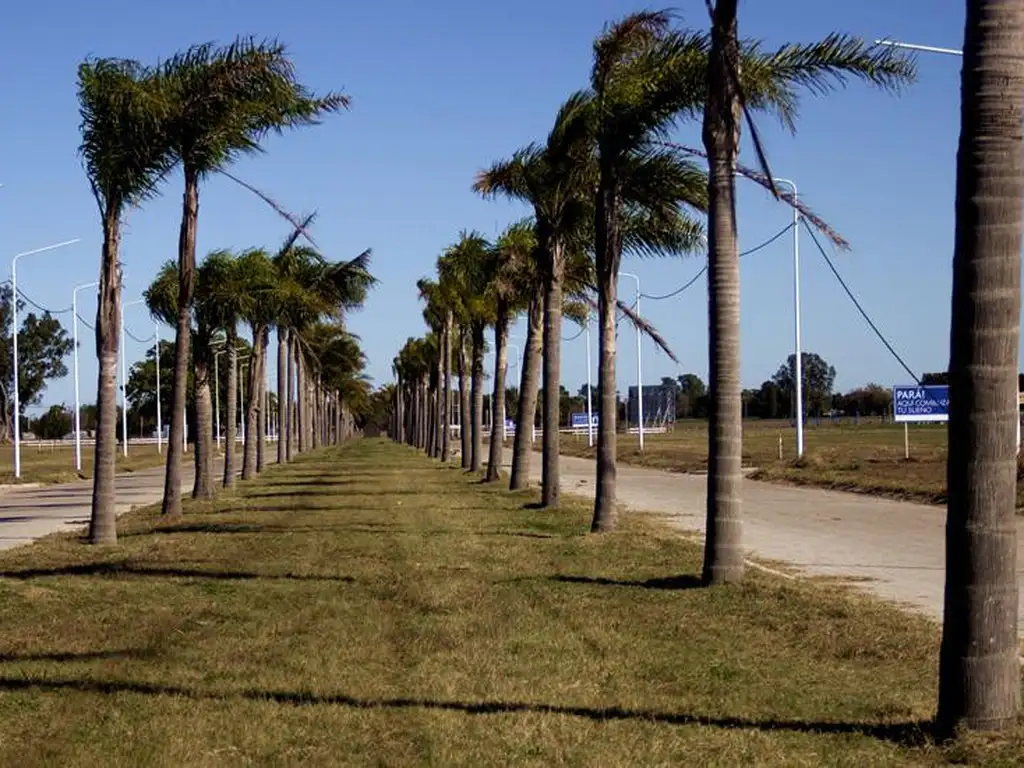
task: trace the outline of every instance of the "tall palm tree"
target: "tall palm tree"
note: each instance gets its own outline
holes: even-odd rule
[[[1024,147],[1020,138],[1024,115],[1024,5],[1004,0],[968,0],[961,79],[961,129],[957,159],[956,230],[953,275],[950,364],[950,397],[945,592],[939,678],[938,725],[949,736],[960,726],[981,730],[1000,730],[1015,727],[1020,709],[1017,552],[1015,508],[1017,480],[1016,435],[1021,292],[1022,209],[1024,205]]]
[[[699,211],[706,209],[706,177],[676,150],[658,145],[656,140],[664,137],[678,111],[674,100],[663,96],[674,91],[661,80],[674,77],[673,60],[690,38],[665,35],[666,16],[640,12],[613,26],[595,42],[591,86],[593,93],[591,117],[597,151],[598,178],[595,197],[594,244],[598,294],[600,395],[595,502],[592,531],[613,530],[616,522],[616,320],[618,275],[623,249],[637,248],[648,253],[670,253],[696,249],[704,239],[700,226],[680,213],[679,205],[688,205]]]
[[[494,260],[491,244],[478,232],[462,232],[458,241],[448,249],[439,266],[441,279],[458,286],[468,329],[471,354],[471,388],[470,419],[471,433],[469,471],[479,473],[483,466],[483,361],[486,348],[485,329],[492,321],[493,308],[488,300],[486,293],[492,278]]]
[[[292,63],[283,46],[275,42],[258,43],[250,39],[239,39],[224,48],[208,44],[193,46],[163,63],[160,80],[170,113],[166,125],[167,135],[184,172],[184,190],[178,252],[179,289],[175,344],[175,371],[164,496],[162,511],[167,515],[181,514],[180,483],[185,383],[189,358],[190,314],[194,291],[195,254],[200,182],[210,174],[223,169],[241,154],[259,151],[261,138],[272,131],[316,123],[320,116],[348,107],[348,98],[336,93],[317,98],[296,80]]]
[[[799,87],[820,94],[846,84],[852,75],[884,89],[894,89],[914,79],[913,63],[892,49],[871,50],[858,39],[834,33],[814,44],[786,44],[772,52],[763,52],[758,43],[738,39],[736,16],[737,0],[719,0],[714,4],[711,37],[693,37],[695,49],[688,49],[677,59],[680,115],[691,116],[703,111],[702,135],[709,168],[708,197],[708,244],[709,346],[711,411],[709,427],[709,470],[704,579],[713,584],[739,581],[743,574],[741,487],[742,417],[739,347],[739,265],[736,235],[735,182],[743,109],[773,111],[789,129],[794,129]]]
[[[544,146],[532,144],[516,152],[511,159],[499,162],[478,174],[473,189],[485,197],[503,196],[527,202],[533,206],[538,241],[537,256],[544,280],[543,323],[543,440],[542,505],[556,507],[560,499],[559,450],[561,333],[565,270],[571,248],[570,240],[588,217],[587,180],[592,174],[590,139],[579,113],[587,108],[586,94],[573,94],[560,109]]]
[[[119,258],[122,222],[126,210],[140,205],[152,196],[174,163],[164,132],[163,105],[150,70],[133,61],[117,59],[89,59],[78,68],[81,143],[79,151],[99,212],[103,233],[96,324],[96,352],[98,360],[97,417],[94,475],[89,540],[93,544],[116,544],[115,467],[117,410],[116,387],[122,280]]]
[[[529,305],[535,285],[533,259],[537,246],[533,220],[524,219],[509,226],[498,238],[494,248],[493,276],[488,291],[494,305],[494,353],[495,361],[493,393],[491,399],[491,433],[488,462],[485,480],[492,482],[499,480],[503,456],[503,446],[508,338],[509,325],[516,315]]]

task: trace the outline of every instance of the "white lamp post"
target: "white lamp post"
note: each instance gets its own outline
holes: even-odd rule
[[[908,43],[900,41],[895,41],[887,39],[879,39],[874,42],[878,45],[927,52],[962,56],[962,51],[958,49],[931,46]]]
[[[505,401],[503,398],[502,426],[501,433],[503,443],[507,436],[507,409],[505,406]],[[518,366],[518,362],[520,354],[520,349],[518,345],[511,343],[507,343],[508,349],[516,349],[516,355],[515,359]],[[506,389],[507,391],[507,380],[509,364],[508,363],[508,358],[506,357],[505,369]]]
[[[219,451],[221,445],[220,415],[219,398],[219,370],[218,363],[219,357],[225,350],[221,350],[214,353],[215,383],[214,391],[215,397],[215,415],[216,443]]]
[[[56,249],[79,242],[79,237],[69,240],[16,254],[12,257],[12,332],[14,420],[14,461],[15,477],[19,479],[21,475],[20,438],[20,406],[18,346],[18,322],[17,303],[18,297],[16,265],[18,260],[23,257]]]
[[[637,324],[637,366],[638,408],[638,442],[640,451],[643,452],[644,448],[644,421],[642,391],[642,359],[641,348],[642,332],[640,326]],[[640,313],[640,280],[638,276],[634,274],[620,271],[618,276],[631,278],[636,281],[636,298],[635,311],[638,316]]]
[[[159,321],[154,321],[154,341],[155,353],[156,375],[156,413],[157,435],[157,444],[158,454],[162,454],[162,424],[161,401],[160,370],[161,365],[160,352]]]
[[[72,319],[73,327],[73,356],[75,411],[74,416],[75,446],[75,465],[76,471],[81,472],[82,468],[81,443],[80,405],[78,344],[78,326],[77,295],[78,291],[99,286],[97,281],[73,287]]]

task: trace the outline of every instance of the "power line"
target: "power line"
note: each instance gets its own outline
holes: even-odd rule
[[[71,307],[59,310],[52,310],[42,306],[31,299],[19,288],[18,293],[20,297],[37,309],[51,315],[58,315],[68,313],[72,311]]]
[[[879,339],[902,367],[917,383],[921,383],[919,378],[896,351],[893,346],[886,338],[868,315],[849,287],[843,279],[832,261],[821,245],[815,233],[805,220],[801,219],[815,244],[831,271],[863,318]]]
[[[581,336],[586,330],[586,327],[582,327],[576,334],[569,338],[563,337],[563,342],[570,342],[575,340]]]
[[[75,313],[79,322],[83,324],[87,329],[91,331],[95,331],[95,327],[83,319],[80,314]]]
[[[641,293],[641,297],[650,300],[662,300],[672,298],[682,293],[689,288],[695,283],[707,272],[708,268],[706,263],[702,268],[693,278],[678,289],[670,293],[660,296],[654,296]],[[772,244],[792,229],[796,225],[791,221],[787,226],[767,240],[756,246],[738,254],[741,257],[752,254]]]
[[[136,342],[141,343],[147,344],[154,341],[153,337],[147,338],[140,338],[133,334],[127,326],[125,326],[125,331],[126,335]]]

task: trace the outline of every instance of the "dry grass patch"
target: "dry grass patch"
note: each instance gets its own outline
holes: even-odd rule
[[[95,447],[91,445],[82,445],[82,473],[75,471],[73,442],[66,445],[38,445],[23,442],[21,452],[21,478],[17,481],[14,475],[12,451],[6,446],[0,453],[0,485],[17,483],[34,483],[51,484],[72,482],[81,479],[92,479]],[[164,463],[165,456],[158,454],[155,444],[129,444],[129,457],[124,457],[119,446],[116,455],[116,467],[118,472],[131,472],[159,466]]]
[[[619,534],[587,536],[588,511],[577,505],[555,513],[524,508],[533,495],[507,493],[383,441],[362,441],[274,468],[233,497],[189,508],[185,519],[169,525],[148,509],[127,515],[120,547],[96,551],[64,535],[0,555],[0,763],[21,765],[200,766],[253,764],[524,765],[912,765],[940,763],[951,757],[1008,762],[1024,751],[1024,733],[999,741],[966,742],[956,753],[930,745],[923,727],[934,707],[937,628],[923,620],[841,589],[779,579],[754,571],[741,587],[707,590],[696,582],[701,549],[654,522],[631,516]]]

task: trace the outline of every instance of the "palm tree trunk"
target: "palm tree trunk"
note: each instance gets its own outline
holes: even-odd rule
[[[539,290],[530,303],[523,367],[521,373],[519,401],[513,447],[510,484],[510,490],[521,490],[528,487],[532,452],[533,427],[535,423],[542,358],[542,331],[544,294],[543,290]]]
[[[269,329],[264,329],[262,333],[262,344],[259,356],[259,364],[261,375],[258,384],[259,394],[259,410],[257,422],[256,468],[257,475],[264,470],[269,410],[269,399],[267,381],[267,348],[269,344]]]
[[[161,514],[174,517],[182,515],[181,496],[182,475],[181,470],[181,461],[184,448],[185,413],[190,356],[191,318],[194,285],[196,234],[199,200],[198,175],[194,168],[186,167],[185,172],[185,190],[183,195],[182,216],[179,238],[178,272],[179,278],[178,313],[175,340],[175,357],[164,493]]]
[[[616,313],[618,274],[621,258],[621,241],[619,217],[619,186],[612,162],[602,163],[600,188],[597,197],[595,217],[595,246],[598,283],[599,341],[599,369],[598,376],[600,391],[594,515],[591,528],[592,532],[604,532],[614,530],[617,522],[616,486],[617,480],[617,442],[616,423],[618,410],[616,372]]]
[[[286,399],[288,411],[286,421],[287,426],[286,457],[289,462],[295,451],[296,440],[295,429],[296,424],[294,404],[295,384],[296,373],[295,368],[295,337],[289,328],[288,338],[287,375],[287,386]]]
[[[311,405],[312,416],[311,443],[313,449],[318,449],[322,443],[322,437],[321,430],[322,426],[321,389],[318,375],[316,379],[311,385],[313,395]]]
[[[447,313],[442,335],[441,354],[442,400],[441,415],[442,432],[441,437],[441,462],[448,462],[450,454],[450,427],[452,419],[451,412],[451,337],[453,321],[452,312]]]
[[[279,465],[284,463],[288,460],[287,449],[288,420],[287,415],[288,390],[287,381],[288,329],[278,326],[277,331],[277,393],[278,397],[277,456]]]
[[[96,351],[98,360],[97,415],[92,503],[88,541],[93,544],[116,544],[116,482],[115,478],[117,442],[117,377],[122,279],[119,262],[120,218],[114,213],[108,213],[104,218],[104,235],[98,305],[96,319]]]
[[[482,470],[483,460],[483,386],[484,370],[483,366],[484,350],[484,326],[479,323],[473,323],[471,334],[472,357],[471,380],[471,391],[472,395],[471,410],[471,448],[470,471],[476,474]]]
[[[508,332],[508,304],[499,298],[497,305],[495,331],[495,362],[494,385],[491,406],[491,420],[492,426],[489,447],[488,465],[485,479],[490,483],[500,479],[503,451],[505,401],[506,397],[507,342]]]
[[[469,362],[467,352],[467,340],[465,336],[465,327],[459,327],[459,369],[460,421],[461,467],[466,470],[470,469],[472,456],[471,395],[469,385]]]
[[[194,499],[206,500],[213,499],[216,495],[213,477],[213,456],[214,450],[212,392],[209,373],[210,369],[205,350],[195,349],[193,355],[195,361],[193,366],[195,381],[196,430],[194,458],[195,474],[192,495]]]
[[[238,374],[236,333],[234,328],[227,328],[226,339],[228,359],[228,366],[226,388],[226,421],[224,429],[225,445],[223,477],[222,483],[224,488],[229,488],[234,485],[235,473],[236,435],[238,385],[237,372]]]
[[[554,244],[551,249],[544,301],[543,377],[543,444],[542,467],[542,507],[558,507],[560,500],[560,432],[560,362],[563,294],[562,289],[563,270],[561,244]]]
[[[1020,703],[1016,519],[1018,387],[1021,287],[1022,208],[1024,204],[1024,157],[1020,132],[1024,113],[1024,6],[1008,0],[968,1],[961,83],[961,130],[957,160],[956,229],[953,275],[947,475],[946,572],[937,723],[948,736],[959,726],[980,730],[1004,730],[1016,726]]]
[[[402,379],[398,375],[396,382],[394,411],[395,429],[393,439],[397,442],[401,442],[404,440],[405,420],[406,418],[404,406],[404,388]]]
[[[296,385],[296,419],[297,449],[300,454],[308,449],[308,444],[306,440],[306,415],[305,411],[306,401],[306,373],[304,361],[296,339],[293,352],[295,359]]]
[[[438,345],[438,357],[435,372],[434,395],[435,401],[433,454],[435,458],[441,459],[446,447],[443,440],[445,411],[444,402],[444,388],[443,349],[444,345],[443,340],[444,333],[442,329]]]
[[[265,332],[254,333],[254,347],[248,370],[246,393],[246,421],[242,479],[247,480],[252,478],[257,470],[257,457],[261,417],[262,389],[265,377],[263,366],[266,338]]]
[[[709,585],[741,581],[744,569],[741,492],[742,415],[740,373],[740,276],[736,232],[734,169],[738,150],[741,112],[738,99],[727,69],[727,60],[738,61],[736,10],[737,0],[719,0],[715,7],[715,31],[709,61],[709,92],[703,127],[703,140],[708,155],[709,169],[708,263],[710,392],[709,447],[706,536],[703,577]]]
[[[438,447],[438,435],[437,416],[439,412],[439,403],[436,397],[436,390],[432,385],[428,389],[429,416],[428,437],[428,448],[427,452],[430,457],[434,458],[438,456],[437,445]]]

